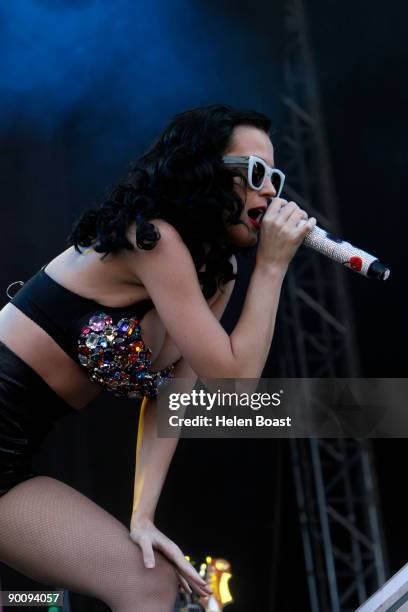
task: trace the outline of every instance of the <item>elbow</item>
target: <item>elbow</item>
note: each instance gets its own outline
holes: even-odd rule
[[[225,359],[217,363],[213,362],[209,367],[203,369],[202,376],[199,374],[199,378],[216,379],[237,379],[242,377],[242,369],[235,359],[229,360]]]

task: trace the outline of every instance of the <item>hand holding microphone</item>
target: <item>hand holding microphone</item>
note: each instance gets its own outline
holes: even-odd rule
[[[315,227],[316,221],[313,217],[309,218],[306,212],[293,202],[288,202],[281,198],[276,197],[272,199],[262,218],[260,233],[260,240],[257,252],[257,262],[262,264],[271,265],[278,268],[286,269],[298,248],[305,238]]]

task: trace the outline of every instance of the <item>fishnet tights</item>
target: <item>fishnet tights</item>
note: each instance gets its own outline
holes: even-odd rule
[[[174,567],[156,550],[156,568],[145,569],[139,547],[130,539],[128,529],[115,518],[84,495],[62,482],[46,476],[38,476],[18,484],[0,498],[0,560],[21,573],[37,581],[98,598],[107,604],[113,612],[169,612],[173,610],[177,591],[177,579]]]

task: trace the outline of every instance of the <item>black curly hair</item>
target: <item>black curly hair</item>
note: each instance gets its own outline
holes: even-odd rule
[[[96,252],[106,254],[134,248],[125,235],[131,223],[136,222],[136,245],[142,249],[152,249],[161,237],[158,230],[149,220],[160,217],[172,224],[177,230],[191,253],[205,297],[212,297],[220,283],[224,284],[235,277],[230,260],[232,254],[244,251],[228,243],[226,226],[241,224],[240,217],[244,204],[234,189],[233,176],[239,176],[246,182],[245,176],[241,172],[222,163],[222,156],[230,144],[234,128],[239,125],[250,125],[269,133],[272,124],[267,116],[253,110],[237,110],[230,106],[218,104],[191,109],[176,115],[147,152],[134,163],[126,180],[116,186],[108,199],[98,207],[84,212],[74,225],[66,242],[80,252],[80,247],[92,246]],[[198,271],[205,263],[205,272]],[[204,242],[210,247],[205,253]]]

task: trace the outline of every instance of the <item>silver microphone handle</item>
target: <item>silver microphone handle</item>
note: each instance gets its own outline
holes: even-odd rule
[[[367,277],[382,280],[386,280],[390,274],[390,269],[380,263],[376,257],[327,232],[316,225],[312,231],[307,234],[303,242],[303,244],[330,258],[335,261]]]

